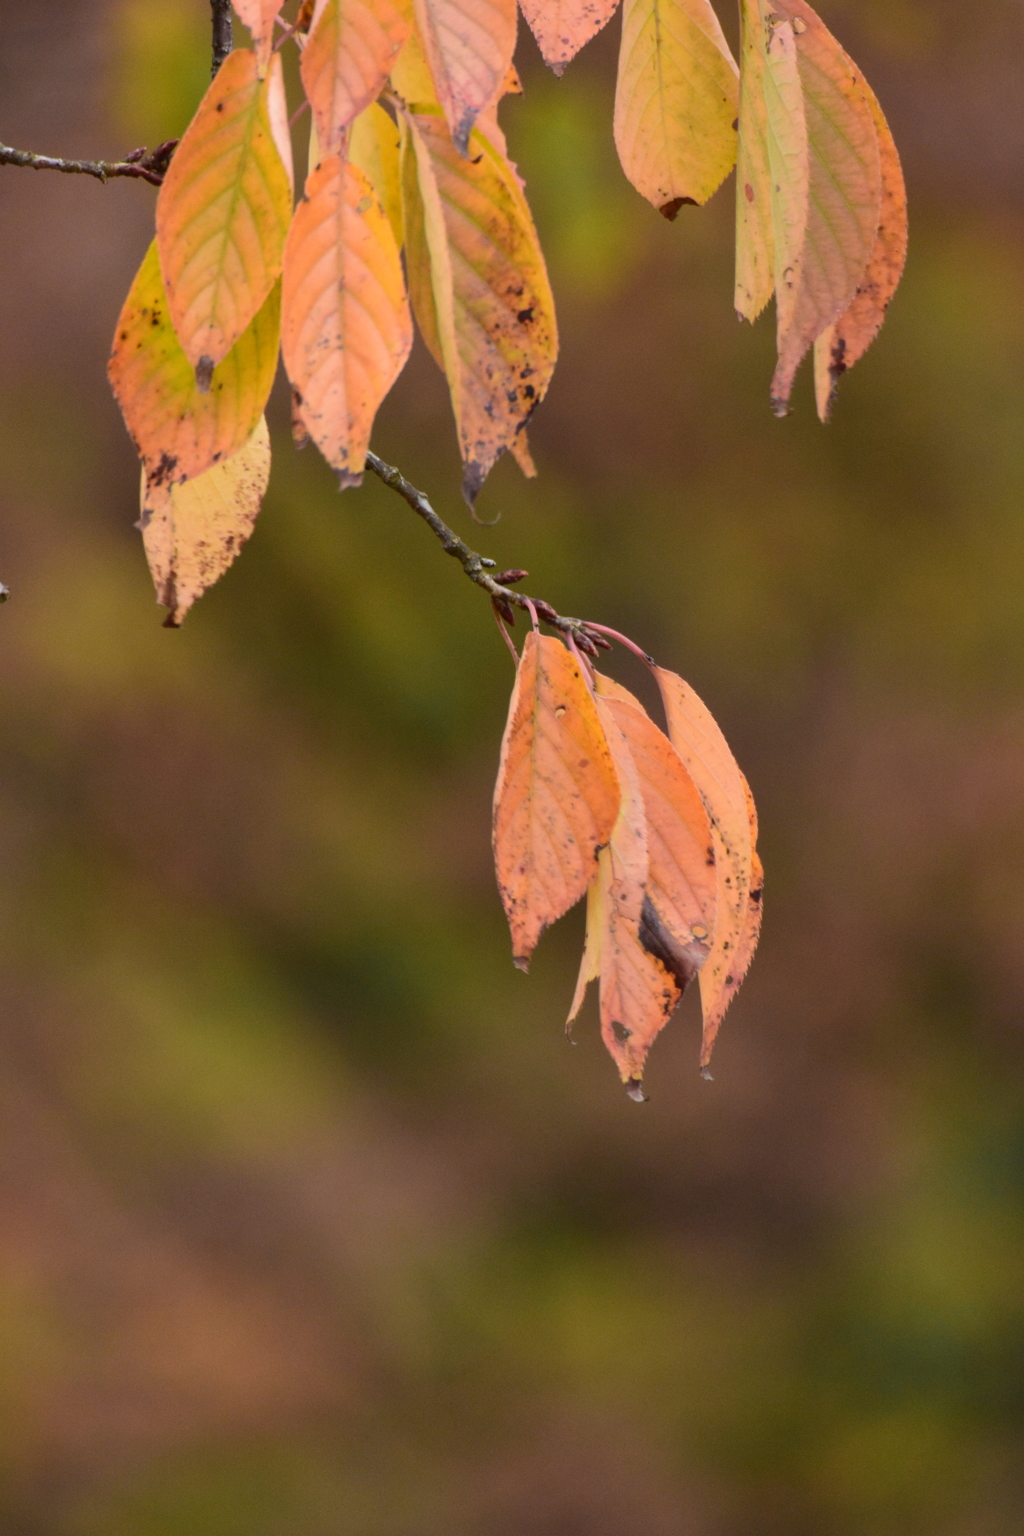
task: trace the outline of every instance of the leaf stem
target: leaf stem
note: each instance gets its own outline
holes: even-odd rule
[[[366,454],[366,467],[401,497],[435,534],[446,553],[458,560],[468,578],[488,593],[490,597],[530,613],[535,622],[539,618],[571,639],[585,651],[596,655],[597,647],[608,648],[601,634],[594,634],[595,627],[579,619],[560,615],[545,600],[532,598],[508,586],[501,585],[488,572],[496,567],[496,562],[471,549],[436,513],[425,494],[410,483],[396,467],[387,464],[371,451]]]

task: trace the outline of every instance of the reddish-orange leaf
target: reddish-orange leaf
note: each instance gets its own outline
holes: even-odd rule
[[[408,33],[409,16],[387,0],[318,0],[308,41],[302,53],[301,72],[303,83],[315,117],[321,157],[342,153],[342,136],[355,117],[375,100]]]
[[[277,287],[228,355],[213,371],[207,392],[200,392],[192,366],[183,351],[172,326],[155,240],[144,258],[119,317],[107,373],[153,490],[198,476],[238,451],[250,439],[260,420],[276,372],[279,337],[280,291]]]
[[[275,142],[268,106],[268,82],[258,77],[255,55],[246,49],[231,53],[219,70],[175,154],[157,200],[157,239],[173,324],[202,388],[260,309],[280,275],[284,241],[292,210],[292,193],[288,173]],[[280,56],[274,56],[273,70],[280,70]]]
[[[703,798],[710,824],[716,867],[717,909],[714,942],[700,975],[704,1025],[701,1065],[707,1066],[721,1020],[745,974],[756,943],[760,917],[760,882],[755,883],[754,844],[756,821],[748,786],[718,725],[694,691],[675,673],[654,667],[665,706],[670,738]]]
[[[841,375],[859,361],[879,331],[902,275],[907,253],[907,202],[905,185],[898,152],[882,110],[872,90],[862,78],[861,85],[868,100],[878,134],[882,184],[879,228],[872,256],[853,301],[846,313],[815,342],[815,368],[818,411],[822,421],[826,421]]]
[[[620,0],[520,0],[520,8],[535,37],[544,60],[556,75],[561,75],[569,62],[610,20],[618,6]]]
[[[412,343],[412,326],[397,245],[389,223],[364,172],[334,156],[322,162],[307,179],[306,198],[297,209],[287,242],[282,295],[282,349],[296,407],[306,429],[345,485],[359,484],[375,412],[406,361]]]
[[[557,355],[557,332],[552,295],[535,228],[515,169],[479,125],[474,131],[471,159],[457,154],[442,116],[436,111],[403,112],[402,187],[407,264],[413,310],[427,346],[447,375],[464,463],[463,491],[471,505],[497,457],[511,448],[546,391]]]
[[[607,843],[621,805],[619,783],[596,706],[575,658],[559,640],[531,632],[524,643],[503,740],[494,803],[493,841],[498,882],[512,934],[514,963],[525,971],[540,935],[584,895],[595,871],[598,848]]]
[[[232,456],[185,484],[149,486],[143,473],[141,526],[147,558],[157,592],[157,601],[169,610],[166,627],[178,627],[191,606],[231,565],[251,533],[270,475],[270,442],[265,419],[261,419],[250,440]]]
[[[515,46],[517,19],[516,0],[414,0],[415,16],[438,95],[459,154],[468,155],[469,134],[477,117],[498,96],[512,63]]]
[[[233,0],[234,8],[242,21],[251,33],[261,75],[265,73],[273,44],[274,23],[284,0]]]
[[[791,308],[781,304],[785,274],[775,273],[779,309],[778,365],[772,385],[772,401],[777,414],[785,414],[797,366],[819,334],[847,311],[864,277],[875,246],[879,226],[882,183],[878,138],[873,112],[858,69],[805,0],[772,0],[768,33],[792,30],[803,97],[808,153],[807,219],[804,246]]]

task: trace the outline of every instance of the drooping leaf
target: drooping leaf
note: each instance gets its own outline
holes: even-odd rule
[[[238,15],[251,34],[261,76],[266,72],[273,44],[275,18],[280,12],[283,0],[231,0]]]
[[[699,975],[704,1019],[701,1066],[707,1065],[722,1018],[745,975],[758,937],[761,905],[761,870],[753,846],[757,828],[752,798],[745,780],[718,725],[697,695],[677,674],[655,666],[654,671],[663,698],[671,740],[702,797],[710,825],[716,870],[717,910],[713,945]]]
[[[737,167],[737,201],[735,307],[739,316],[753,322],[769,302],[775,288],[775,247],[772,214],[772,188],[768,152],[768,126],[765,96],[766,51],[764,30],[759,0],[740,0],[741,32]]]
[[[704,204],[736,164],[737,68],[709,0],[624,0],[623,25],[614,113],[614,137],[623,169],[635,188],[669,219],[674,219],[683,203]]]
[[[769,26],[769,61],[779,41],[787,54],[791,41],[795,47],[806,122],[809,173],[807,222],[803,253],[792,303],[779,304],[778,366],[772,385],[773,408],[785,415],[797,367],[817,336],[841,316],[851,304],[872,257],[879,228],[882,176],[874,111],[855,65],[813,10],[801,0],[772,0],[773,21]],[[777,295],[782,295],[784,279],[776,270]]]
[[[307,431],[345,485],[359,484],[375,412],[404,365],[412,344],[412,326],[398,249],[391,227],[363,171],[336,156],[323,160],[307,181],[306,198],[298,207],[287,241],[282,296],[282,349],[296,408]]]
[[[520,0],[520,8],[535,37],[545,62],[559,77],[573,57],[612,19],[620,0]]]
[[[469,155],[469,134],[478,116],[497,96],[511,66],[515,47],[517,20],[516,0],[414,0],[414,13],[438,95],[459,155]]]
[[[149,485],[143,472],[141,525],[146,553],[160,604],[169,610],[166,627],[178,627],[194,602],[216,581],[233,562],[250,535],[268,483],[270,470],[270,441],[265,419],[261,418],[250,440],[230,457],[184,484]]]
[[[425,342],[447,375],[464,463],[463,491],[470,506],[499,454],[510,448],[548,388],[557,353],[557,327],[548,277],[533,222],[515,169],[479,127],[474,132],[469,160],[458,155],[444,120],[436,111],[402,112],[402,167],[403,219],[412,305]]]
[[[108,367],[109,379],[153,490],[194,478],[238,451],[252,437],[263,412],[276,371],[280,329],[280,290],[277,286],[226,357],[213,371],[207,392],[200,392],[193,369],[178,340],[172,324],[155,240],[144,258],[119,317]]]
[[[598,849],[607,843],[618,814],[621,794],[611,755],[593,698],[574,658],[560,641],[531,631],[524,643],[503,740],[495,794],[493,837],[497,878],[512,935],[514,963],[525,971],[540,935],[584,895],[594,874]]]
[[[375,101],[354,119],[349,137],[348,160],[362,170],[370,182],[387,216],[399,248],[403,242],[399,153],[399,132],[394,120]]]
[[[809,213],[809,151],[804,100],[799,70],[795,37],[790,22],[781,22],[762,32],[765,54],[763,78],[774,253],[774,279],[777,321],[777,343],[780,359],[788,338],[794,334],[803,284]],[[763,14],[765,0],[759,0]]]
[[[408,13],[386,0],[318,0],[300,66],[303,84],[315,117],[321,154],[324,158],[341,153],[344,130],[377,98],[411,25]]]
[[[157,240],[173,325],[202,387],[259,311],[280,275],[285,235],[293,208],[288,174],[275,143],[269,115],[267,81],[258,78],[255,55],[249,50],[236,50],[221,66],[176,152],[157,200]]]
[[[878,333],[902,275],[907,253],[907,204],[905,184],[897,148],[876,97],[862,77],[861,84],[870,105],[878,136],[881,172],[881,198],[879,227],[872,256],[850,307],[843,316],[817,338],[815,345],[815,371],[818,412],[822,421],[827,420],[839,378],[861,358]]]
[[[288,108],[281,60],[279,55],[275,55],[267,75],[267,105],[271,134],[287,176],[289,195],[289,205],[294,199],[294,159]]]

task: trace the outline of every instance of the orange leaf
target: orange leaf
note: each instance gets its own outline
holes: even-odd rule
[[[552,295],[535,228],[515,169],[479,126],[474,130],[471,159],[458,155],[442,117],[434,112],[402,112],[402,174],[403,214],[411,301],[426,344],[447,375],[464,463],[463,491],[470,506],[499,455],[510,448],[548,388],[557,353],[557,332]]]
[[[375,413],[405,363],[412,343],[412,326],[397,245],[389,223],[364,172],[334,156],[322,162],[306,181],[306,199],[298,206],[286,245],[282,301],[282,349],[296,407],[308,432],[345,485],[359,484]]]
[[[846,313],[815,340],[815,366],[818,413],[825,422],[841,375],[859,361],[878,333],[902,275],[907,253],[907,208],[906,191],[898,152],[881,107],[866,81],[860,80],[871,109],[878,135],[882,185],[879,229],[871,258],[853,301]]]
[[[771,387],[775,413],[785,415],[797,366],[818,335],[841,316],[852,302],[873,254],[879,227],[882,180],[878,138],[873,111],[856,66],[810,7],[800,0],[773,0],[769,33],[793,31],[806,121],[809,173],[806,234],[793,304],[779,307],[778,367]],[[776,270],[776,286],[780,299],[783,292],[782,274]]]
[[[709,0],[624,0],[623,24],[614,113],[614,136],[622,167],[635,188],[668,219],[674,219],[684,203],[703,204],[720,185],[736,162],[737,68]]]
[[[477,117],[497,97],[511,65],[515,48],[517,20],[516,0],[414,0],[415,16],[440,102],[451,130],[452,139],[460,155],[468,155],[469,134]]]
[[[233,0],[234,9],[251,34],[258,61],[261,76],[265,73],[273,45],[274,23],[284,0]]]
[[[569,62],[610,20],[620,0],[520,0],[520,8],[535,37],[543,58],[556,75],[560,76]]]
[[[268,82],[258,78],[255,55],[246,49],[231,53],[219,70],[175,154],[157,200],[157,239],[173,325],[202,388],[260,309],[280,275],[284,240],[293,207],[289,176],[276,146],[268,108]],[[274,56],[273,70],[280,70],[280,56]]]
[[[664,701],[670,738],[704,801],[711,830],[716,866],[717,907],[714,943],[699,976],[705,1025],[700,1064],[706,1067],[722,1019],[745,974],[756,945],[760,921],[761,888],[759,862],[755,865],[756,816],[748,787],[718,725],[694,691],[677,674],[655,666],[654,670]]]
[[[341,153],[343,132],[380,93],[393,63],[406,38],[410,18],[388,0],[318,0],[309,37],[301,58],[302,81],[315,117],[321,156],[326,157]]]
[[[236,453],[250,439],[261,417],[276,372],[279,335],[280,293],[277,287],[227,356],[213,371],[208,390],[200,393],[193,369],[183,351],[172,326],[155,240],[144,258],[119,317],[107,373],[152,488],[182,483]]]
[[[233,455],[185,484],[149,486],[143,472],[141,525],[147,558],[157,591],[157,601],[170,610],[165,627],[178,627],[195,600],[207,590],[234,561],[251,532],[270,478],[270,440],[263,417],[249,441]]]
[[[594,874],[598,848],[607,843],[619,811],[620,787],[596,706],[575,658],[559,640],[531,632],[524,643],[503,740],[494,801],[493,841],[498,882],[512,934],[514,963],[524,971],[541,934],[583,896]]]

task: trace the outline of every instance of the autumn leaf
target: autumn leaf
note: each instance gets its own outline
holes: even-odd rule
[[[802,287],[809,212],[809,151],[805,108],[793,27],[785,22],[769,28],[765,42],[764,87],[767,156],[770,180],[770,201],[774,242],[774,277],[777,323],[777,347],[781,359],[786,339],[794,333]]]
[[[364,172],[334,156],[322,162],[307,180],[306,199],[298,206],[287,241],[282,296],[282,350],[297,410],[306,429],[345,486],[359,484],[375,412],[404,365],[412,344],[412,326],[398,249],[391,227]]]
[[[143,471],[140,521],[146,553],[157,594],[157,601],[169,610],[166,627],[178,627],[192,605],[231,565],[250,535],[269,480],[271,453],[266,421],[262,416],[250,440],[229,458],[184,484],[149,484]]]
[[[194,478],[238,451],[250,439],[261,417],[276,372],[280,326],[280,291],[277,286],[227,356],[213,371],[207,392],[200,392],[193,369],[173,329],[155,240],[150,246],[130,290],[119,318],[108,368],[109,379],[153,490]]]
[[[819,419],[826,422],[840,377],[862,357],[881,328],[889,304],[902,277],[908,244],[906,191],[898,151],[877,98],[864,80],[860,82],[871,109],[878,137],[881,174],[881,197],[879,227],[872,255],[849,309],[815,341],[815,373]]]
[[[411,301],[425,343],[447,375],[464,463],[463,491],[471,507],[497,457],[512,446],[548,387],[557,354],[557,329],[549,281],[533,222],[515,169],[479,126],[474,132],[471,157],[465,160],[456,150],[443,118],[435,110],[401,113],[403,218]]]
[[[739,316],[753,322],[769,303],[775,288],[775,253],[771,174],[768,153],[768,123],[765,97],[766,47],[759,0],[740,0],[741,32],[737,165],[737,191],[735,307]]]
[[[258,78],[255,54],[237,49],[221,66],[174,156],[157,200],[157,238],[172,322],[202,389],[263,305],[280,274],[285,234],[293,211],[289,175],[275,143],[268,107],[268,81]],[[273,57],[271,71],[281,69],[279,56]]]
[[[749,966],[760,928],[762,889],[761,867],[753,848],[757,832],[756,815],[748,786],[717,723],[692,689],[676,673],[654,666],[665,708],[670,738],[700,794],[707,811],[716,868],[717,911],[713,945],[699,975],[704,1019],[701,1066],[707,1066],[721,1021]]]
[[[797,366],[818,335],[845,312],[853,300],[874,251],[879,226],[882,178],[875,116],[856,67],[812,9],[800,0],[773,0],[773,16],[782,19],[769,26],[769,70],[776,38],[787,52],[790,38],[795,46],[806,125],[808,153],[807,217],[803,253],[791,301],[779,306],[778,366],[772,385],[773,408],[785,415]],[[789,286],[777,269],[777,293]]]
[[[736,164],[737,68],[709,0],[624,0],[623,25],[614,113],[614,137],[624,172],[637,190],[671,221],[684,203],[704,204]]]
[[[595,872],[598,849],[607,843],[618,814],[621,799],[619,783],[595,703],[575,659],[560,641],[531,631],[523,647],[503,740],[494,803],[493,841],[498,882],[512,934],[514,963],[524,971],[541,934],[584,895]]]
[[[520,8],[534,35],[545,62],[559,77],[572,58],[611,20],[620,0],[520,0]]]
[[[284,0],[231,0],[238,15],[251,34],[261,77],[266,71],[273,43],[274,23]]]
[[[393,120],[375,101],[354,119],[349,137],[348,160],[366,174],[387,217],[399,249],[403,242],[398,128]]]
[[[375,101],[405,40],[410,24],[409,15],[387,0],[318,0],[307,42],[301,60],[302,81],[315,118],[321,154],[326,157],[343,152],[342,135],[356,117]]]
[[[517,17],[516,0],[414,0],[415,17],[439,100],[448,123],[454,145],[461,156],[469,155],[469,132],[480,113],[497,97],[511,65],[515,48]]]

